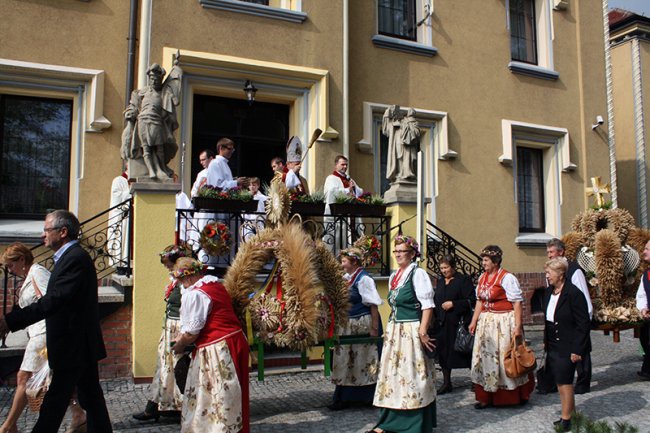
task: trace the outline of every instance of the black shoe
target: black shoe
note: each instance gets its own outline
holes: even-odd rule
[[[145,409],[143,412],[135,414],[131,417],[139,421],[148,421],[153,420],[158,421],[160,414],[158,410],[158,406],[156,402],[148,401]]]
[[[644,381],[650,380],[650,373],[649,373],[642,371],[638,371],[637,374],[640,378],[640,380],[646,380]]]
[[[453,390],[453,388],[451,384],[447,384],[442,386],[437,390],[437,395],[442,395],[447,393],[451,393]]]
[[[589,393],[590,391],[590,389],[588,388],[584,388],[580,387],[582,388],[575,388],[574,390],[574,394],[578,395],[583,394]]]
[[[349,407],[348,403],[345,403],[341,401],[336,401],[331,404],[327,406],[327,408],[333,411],[337,411],[346,409]]]
[[[487,404],[483,405],[482,403],[478,402],[474,404],[474,408],[478,410],[482,410],[487,408],[489,405]]]
[[[554,422],[554,426],[561,426],[563,432],[570,432],[571,430],[571,419],[567,420],[560,418],[560,419]]]
[[[159,411],[160,416],[168,418],[176,419],[180,419],[181,417],[181,411],[173,410],[169,410],[167,411]]]

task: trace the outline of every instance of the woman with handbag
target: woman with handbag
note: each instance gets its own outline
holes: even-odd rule
[[[174,366],[180,357],[171,352],[171,344],[178,335],[180,328],[181,286],[176,279],[172,278],[170,282],[165,289],[165,301],[166,305],[164,326],[159,341],[157,349],[157,364],[150,390],[151,396],[146,405],[144,411],[133,415],[134,419],[141,421],[158,420],[161,412],[165,412],[169,415],[178,414],[182,407],[182,390],[177,386],[174,374]],[[172,271],[176,260],[182,257],[195,257],[194,251],[187,245],[183,242],[179,245],[169,245],[159,254],[161,264],[166,268],[168,272]]]
[[[0,433],[14,433],[18,432],[16,424],[19,418],[27,404],[26,385],[29,378],[47,363],[46,353],[46,330],[45,319],[26,328],[28,339],[21,365],[16,377],[17,381],[16,390],[12,406],[5,421],[0,428]],[[3,253],[1,262],[5,265],[10,273],[24,279],[18,294],[18,307],[24,308],[38,301],[46,292],[51,272],[39,264],[34,263],[34,258],[30,249],[19,241],[10,245]],[[86,418],[85,411],[72,399],[70,406],[72,417],[71,426],[65,433],[81,433],[86,431]]]
[[[390,432],[397,433],[431,433],[433,426],[436,393],[434,360],[426,353],[431,353],[435,347],[434,341],[428,334],[429,325],[433,319],[433,289],[428,274],[414,261],[420,255],[419,246],[415,239],[409,236],[397,235],[394,241],[395,248],[394,253],[398,268],[389,278],[388,303],[392,309],[384,335],[384,344],[380,362],[379,375],[373,404],[381,409],[379,422],[370,433]]]
[[[381,348],[381,343],[336,345],[334,349],[331,378],[332,382],[336,385],[332,404],[327,407],[331,410],[338,410],[345,409],[351,402],[371,404],[375,392]],[[344,278],[348,281],[349,299],[350,306],[348,323],[338,329],[337,336],[368,335],[375,337],[382,335],[381,320],[378,309],[382,302],[373,279],[362,266],[363,260],[363,254],[360,249],[352,247],[340,251],[339,255],[342,268],[345,272]]]
[[[436,335],[436,348],[443,375],[443,383],[436,393],[441,395],[452,391],[451,372],[452,368],[470,368],[472,347],[462,349],[469,349],[461,352],[457,350],[457,332],[464,332],[468,334],[467,327],[471,319],[472,308],[476,302],[476,298],[471,279],[466,275],[456,272],[456,265],[454,257],[446,254],[440,261],[439,267],[441,276],[438,278],[434,298],[437,330]]]
[[[240,322],[234,311],[230,296],[217,277],[206,275],[203,263],[197,260],[188,258],[181,258],[176,261],[172,275],[184,286],[180,332],[172,349],[175,354],[183,354],[188,345],[193,344],[197,347],[192,352],[183,399],[181,423],[181,433],[249,433],[249,347]]]
[[[582,292],[566,278],[568,263],[564,257],[558,257],[545,262],[545,273],[549,284],[544,299],[545,323],[544,342],[547,352],[545,367],[554,379],[559,391],[561,403],[561,418],[553,423],[563,431],[571,431],[571,418],[575,405],[573,382],[576,369],[576,363],[589,351],[589,343],[590,323],[587,302]]]
[[[522,315],[522,307],[523,295],[515,276],[501,268],[503,252],[498,245],[487,245],[481,253],[484,272],[479,279],[476,291],[477,300],[473,317],[468,330],[475,336],[471,367],[471,379],[474,384],[475,397],[478,402],[473,406],[477,409],[483,409],[491,405],[498,406],[526,404],[534,388],[534,378],[532,372],[516,378],[507,377],[504,360],[513,338],[523,338]]]

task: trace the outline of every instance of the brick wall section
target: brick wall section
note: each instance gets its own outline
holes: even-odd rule
[[[545,289],[546,285],[545,274],[541,272],[536,272],[534,273],[516,273],[514,274],[519,281],[524,298],[523,309],[523,322],[525,325],[538,324],[544,324],[544,318],[543,314],[539,312],[532,314],[531,309],[531,301],[536,290]]]
[[[123,305],[118,310],[104,318],[101,322],[102,331],[108,357],[99,363],[99,374],[101,379],[131,377],[131,327],[132,309],[131,305]]]

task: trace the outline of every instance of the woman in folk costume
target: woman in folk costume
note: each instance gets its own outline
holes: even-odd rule
[[[483,409],[491,405],[497,406],[523,404],[527,402],[534,388],[534,378],[532,373],[518,378],[509,378],[505,372],[504,361],[505,353],[510,347],[513,336],[523,337],[522,314],[523,295],[516,277],[501,267],[503,253],[500,247],[493,245],[488,245],[481,251],[482,265],[485,272],[480,277],[476,291],[477,299],[475,311],[468,330],[475,336],[471,368],[471,379],[474,384],[475,397],[477,401],[474,408]]]
[[[393,252],[399,269],[390,276],[388,302],[391,307],[391,313],[384,336],[384,342],[377,385],[373,405],[381,408],[379,423],[369,432],[428,433],[432,431],[435,413],[435,400],[436,396],[434,360],[426,354],[434,350],[434,341],[428,335],[427,331],[432,319],[434,306],[432,285],[427,273],[413,261],[420,255],[418,243],[410,236],[398,235],[395,239],[395,248]]]
[[[181,310],[181,333],[177,338],[172,350],[181,355],[190,344],[197,346],[192,352],[184,394],[181,424],[181,433],[249,433],[249,390],[248,373],[249,347],[240,323],[233,309],[231,299],[225,288],[215,276],[204,275],[204,265],[199,261],[187,258],[181,258],[175,263],[173,275],[183,286],[183,306]]]
[[[380,344],[352,344],[350,345],[336,345],[334,352],[332,374],[332,381],[336,386],[333,398],[333,403],[327,407],[332,410],[338,410],[346,408],[350,402],[372,403],[377,379],[380,351]],[[369,335],[375,337],[382,334],[381,323],[378,308],[382,303],[374,281],[361,265],[363,260],[362,251],[357,248],[348,248],[340,252],[341,265],[346,273],[343,277],[348,281],[350,306],[348,323],[340,330],[337,335]]]
[[[178,337],[180,326],[181,287],[177,280],[172,278],[165,290],[165,299],[166,303],[164,327],[159,342],[157,350],[157,366],[151,386],[151,396],[144,411],[133,415],[133,418],[141,421],[158,420],[161,411],[168,412],[181,412],[183,395],[176,384],[174,372],[174,367],[179,358],[171,350],[171,343]],[[194,252],[184,243],[178,246],[174,245],[167,246],[160,255],[160,261],[168,271],[172,271],[176,260],[182,257],[194,257]]]

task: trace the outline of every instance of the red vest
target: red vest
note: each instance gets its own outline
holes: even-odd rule
[[[502,285],[503,278],[509,273],[505,269],[500,269],[492,279],[488,276],[487,272],[482,274],[478,281],[477,294],[477,298],[482,301],[482,310],[490,312],[503,312],[512,311],[514,308],[512,303],[507,299],[506,292]]]
[[[203,347],[214,343],[228,336],[237,332],[242,332],[241,324],[233,309],[231,299],[223,284],[216,282],[211,282],[194,289],[202,292],[209,296],[212,302],[212,307],[207,317],[206,322],[195,342],[197,348]]]

